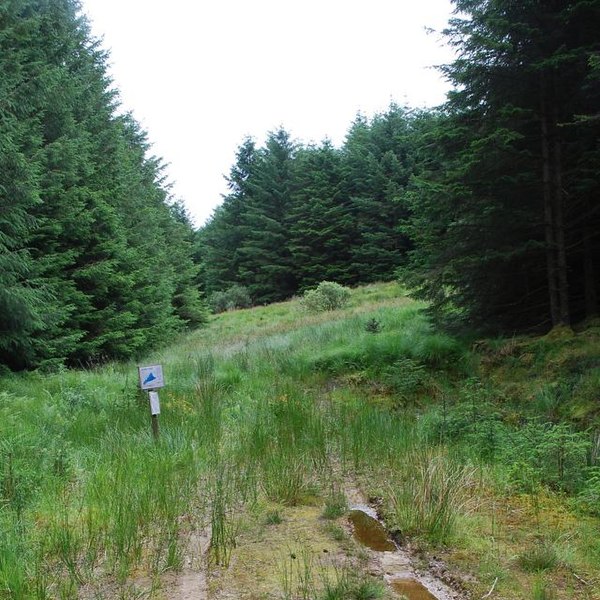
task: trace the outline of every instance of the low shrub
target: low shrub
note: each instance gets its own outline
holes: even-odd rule
[[[587,458],[590,447],[590,441],[587,434],[575,431],[569,425],[562,423],[556,424],[533,420],[513,432],[510,438],[510,443],[504,448],[505,460],[509,467],[511,483],[518,489],[528,492],[535,483],[563,492],[574,494],[583,489],[587,473]]]
[[[581,491],[579,493],[575,500],[575,505],[579,510],[597,517],[600,516],[600,467],[596,466],[588,468],[586,480]]]
[[[209,298],[209,305],[214,313],[218,313],[241,308],[248,308],[252,306],[252,301],[249,292],[245,287],[238,285],[234,285],[224,291],[213,292]]]
[[[312,312],[320,312],[337,310],[346,306],[350,298],[351,293],[349,289],[339,284],[332,282],[323,281],[318,285],[316,289],[307,291],[302,298],[302,304],[307,311]]]
[[[397,394],[403,399],[406,400],[415,395],[425,382],[426,376],[425,367],[409,358],[401,357],[391,365],[387,366],[383,371],[383,381]]]
[[[382,326],[381,321],[373,317],[373,318],[369,319],[365,324],[365,330],[367,333],[371,333],[375,334],[380,332],[382,330]]]

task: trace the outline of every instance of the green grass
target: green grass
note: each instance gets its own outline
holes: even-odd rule
[[[325,498],[325,503],[323,508],[322,517],[325,519],[332,520],[337,519],[345,514],[348,510],[348,506],[345,494],[341,488],[341,485],[332,482],[329,490]]]
[[[10,375],[0,379],[0,598],[76,598],[80,589],[102,577],[128,588],[132,577],[143,572],[157,582],[163,573],[182,569],[185,544],[190,534],[211,525],[210,558],[225,569],[237,547],[244,509],[265,502],[272,506],[321,505],[333,538],[346,535],[335,522],[346,512],[343,479],[361,482],[366,493],[382,497],[382,508],[389,527],[425,544],[455,544],[467,530],[462,527],[484,485],[498,495],[538,494],[540,489],[572,496],[574,506],[593,507],[598,493],[597,470],[589,467],[597,425],[592,406],[599,380],[594,355],[584,353],[598,341],[591,333],[585,348],[579,337],[529,342],[520,340],[492,344],[478,357],[462,341],[434,330],[416,303],[407,300],[395,283],[354,289],[348,308],[328,314],[308,315],[295,301],[214,316],[209,326],[152,355],[144,363],[162,362],[168,387],[161,391],[160,440],[152,439],[147,398],[138,391],[135,364],[111,364],[98,369]],[[318,589],[357,598],[378,597],[377,583],[369,579],[351,579],[344,572]],[[584,561],[575,546],[572,562],[585,571],[600,563],[600,550]],[[560,371],[538,386],[538,373],[549,374],[548,360]],[[575,358],[587,361],[591,371],[578,369]],[[304,592],[313,593],[306,568]],[[278,525],[279,508],[273,508],[271,524]],[[376,333],[366,327],[374,318],[380,325]],[[536,552],[520,547],[524,558]]]
[[[362,577],[357,575],[349,569],[343,569],[336,572],[333,577],[324,576],[324,589],[318,597],[319,600],[375,600],[384,597],[386,592],[385,585],[380,581],[366,576]]]
[[[475,474],[473,469],[461,464],[443,452],[417,447],[405,455],[404,469],[399,469],[397,478],[388,491],[389,501],[391,505],[390,522],[407,537],[420,536],[435,544],[450,544],[456,532],[456,524],[459,517],[464,513],[470,498],[474,491]]]
[[[552,570],[558,565],[558,557],[555,548],[547,540],[542,540],[528,547],[519,554],[518,559],[519,566],[524,570],[530,572],[539,572]]]

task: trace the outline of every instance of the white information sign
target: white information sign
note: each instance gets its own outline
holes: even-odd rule
[[[148,366],[138,367],[139,373],[140,388],[143,390],[151,390],[164,387],[164,381],[162,367],[161,365],[154,365],[152,366]]]
[[[151,415],[155,416],[160,414],[160,407],[159,396],[158,392],[154,391],[149,391],[149,397],[150,403]]]

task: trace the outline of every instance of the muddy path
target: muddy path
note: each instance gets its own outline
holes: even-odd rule
[[[208,598],[208,588],[206,564],[210,543],[210,533],[208,529],[204,531],[192,533],[189,537],[183,557],[182,569],[176,573],[168,573],[162,579],[163,597],[172,600],[203,600]]]
[[[323,520],[321,506],[300,506],[277,509],[281,522],[265,525],[265,518],[272,506],[266,512],[247,515],[229,565],[220,568],[210,564],[209,553],[210,536],[208,531],[191,534],[183,559],[183,569],[177,573],[165,573],[161,579],[160,591],[150,597],[174,600],[231,600],[235,599],[319,597],[317,581],[322,577],[328,565],[350,565],[352,569],[374,579],[385,583],[385,599],[404,598],[408,600],[465,600],[467,595],[445,582],[436,574],[444,571],[437,564],[426,568],[408,546],[402,546],[390,536],[380,521],[375,507],[369,504],[358,488],[348,484],[344,489],[349,511],[334,523]],[[336,526],[345,531],[348,538],[335,540],[330,535],[331,529]],[[308,572],[309,566],[314,572],[314,596],[307,593],[310,584]]]
[[[376,508],[368,504],[361,492],[351,484],[346,484],[345,492],[349,508],[348,521],[352,534],[358,543],[365,547],[369,557],[369,572],[374,575],[383,578],[393,594],[411,600],[458,600],[467,598],[466,594],[453,588],[431,571],[425,570],[418,566],[418,562],[410,547],[402,547],[386,530],[379,518]],[[440,565],[436,565],[436,571],[440,572]]]

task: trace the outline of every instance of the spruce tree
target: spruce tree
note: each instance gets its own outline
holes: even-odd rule
[[[459,307],[471,321],[475,318],[488,326],[515,329],[566,324],[582,315],[582,277],[577,272],[597,273],[598,237],[581,235],[580,218],[597,223],[597,217],[588,204],[593,184],[584,191],[577,184],[585,162],[593,159],[597,128],[584,139],[578,135],[577,112],[586,112],[597,93],[590,84],[590,56],[596,51],[600,12],[597,2],[515,2],[456,0],[458,15],[446,32],[460,56],[444,70],[456,87],[449,97],[445,115],[426,136],[434,158],[426,159],[423,176],[413,185],[414,234],[417,247],[413,256],[423,295],[442,305]]]
[[[334,281],[342,283],[349,283],[349,271],[351,259],[352,236],[348,234],[348,219],[342,199],[342,159],[341,152],[335,149],[330,142],[324,142],[321,146],[304,148],[298,151],[294,163],[292,202],[290,213],[289,245],[300,290],[313,287],[322,281]]]
[[[191,261],[191,225],[177,206],[172,206],[160,159],[150,156],[144,133],[129,115],[116,116],[117,100],[106,73],[106,54],[92,37],[75,0],[13,0],[0,8],[0,93],[0,151],[3,159],[0,165],[0,255],[3,263],[0,292],[4,322],[0,330],[0,361],[12,367],[47,366],[60,363],[87,364],[110,358],[127,358],[140,353],[153,344],[162,343],[185,326],[192,326],[204,320],[204,308],[196,287],[196,269]]]
[[[352,252],[352,267],[361,283],[394,278],[396,269],[403,261],[410,244],[400,230],[408,215],[408,210],[403,198],[405,188],[412,173],[411,117],[401,108],[393,103],[386,113],[375,115],[370,123],[361,118],[357,119],[350,130],[344,146],[345,192],[351,200],[355,220],[356,234]]]
[[[269,134],[265,147],[259,155],[253,169],[253,176],[247,180],[248,192],[246,196],[241,228],[242,238],[239,249],[238,282],[248,288],[254,301],[258,303],[266,303],[290,298],[297,288],[296,275],[290,250],[288,245],[290,224],[289,211],[291,204],[292,182],[292,166],[296,149],[288,133],[283,128]]]
[[[222,205],[217,208],[208,223],[200,231],[197,237],[197,243],[204,262],[205,292],[209,294],[224,290],[239,282],[239,273],[241,256],[240,249],[242,245],[244,216],[249,205],[250,186],[254,176],[254,171],[258,158],[258,153],[253,139],[246,137],[237,150],[236,160],[227,179],[229,194],[224,197]]]
[[[25,152],[27,144],[23,138],[28,136],[15,122],[12,115],[4,113],[0,107],[0,121],[2,130],[0,134],[0,208],[0,362],[14,368],[23,367],[32,356],[31,337],[43,327],[42,312],[42,288],[34,283],[34,265],[27,246],[34,223],[29,214],[37,200],[37,174]],[[0,66],[4,53],[0,53]],[[0,96],[4,97],[0,83]]]

